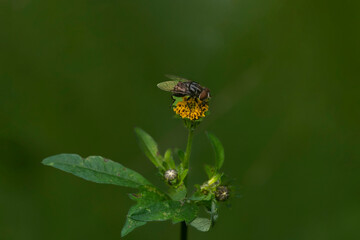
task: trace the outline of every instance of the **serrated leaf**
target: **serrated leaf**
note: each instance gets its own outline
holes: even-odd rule
[[[191,222],[196,216],[198,211],[198,207],[192,203],[184,203],[177,201],[165,201],[163,202],[158,202],[154,203],[135,213],[130,216],[133,219],[139,221],[162,221],[171,220],[174,222],[178,222],[182,221]]]
[[[122,237],[128,234],[134,230],[135,229],[146,224],[146,222],[145,221],[141,221],[135,220],[130,217],[133,214],[142,210],[156,202],[165,201],[170,199],[163,193],[156,188],[152,186],[141,186],[138,194],[129,194],[129,197],[133,200],[137,201],[136,205],[131,207],[128,212],[126,221],[122,229],[121,235]]]
[[[123,237],[131,232],[135,229],[146,224],[148,222],[142,221],[138,221],[131,218],[130,216],[134,213],[141,210],[147,206],[144,204],[138,204],[136,205],[131,207],[127,215],[126,221],[123,227],[121,232],[121,236]]]
[[[215,157],[216,161],[215,162],[215,166],[216,170],[219,170],[222,166],[224,162],[225,155],[223,146],[218,138],[214,135],[210,133],[207,133],[207,135],[210,141],[215,153]]]
[[[91,156],[84,159],[80,156],[76,154],[60,154],[58,155],[52,156],[45,159],[41,162],[45,165],[51,166],[59,169],[73,174],[86,180],[98,183],[107,184],[111,184],[128,187],[137,188],[143,185],[151,185],[151,183],[138,173],[132,170],[125,167],[119,163],[113,161],[99,156]]]
[[[200,231],[205,232],[209,231],[210,228],[212,223],[211,224],[211,220],[206,218],[196,218],[189,224],[195,228]]]
[[[158,168],[165,170],[162,164],[161,156],[160,158],[157,144],[151,136],[143,130],[139,128],[135,128],[135,131],[140,147],[144,153],[154,165]]]
[[[137,221],[130,218],[127,218],[125,223],[122,229],[121,233],[121,237],[123,237],[125,236],[137,228],[142,226],[146,224],[148,222]]]
[[[174,169],[176,168],[174,160],[172,156],[172,153],[171,149],[169,149],[165,152],[164,156],[164,160],[170,169]]]

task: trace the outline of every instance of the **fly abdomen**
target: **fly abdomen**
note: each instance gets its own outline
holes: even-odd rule
[[[191,96],[196,97],[198,97],[202,91],[202,88],[198,83],[194,82],[190,82],[189,85],[189,91],[191,94]]]

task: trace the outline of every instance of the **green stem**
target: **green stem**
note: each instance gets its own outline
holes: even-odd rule
[[[181,226],[180,239],[183,240],[187,240],[188,234],[187,226],[185,222],[183,222],[185,221],[181,222]]]
[[[184,169],[188,169],[189,167],[189,161],[191,153],[192,144],[193,140],[194,130],[191,128],[189,128],[189,131],[187,145],[184,159],[183,164]],[[180,239],[183,240],[187,240],[188,238],[188,230],[187,226],[185,222],[181,222],[181,228]],[[187,176],[184,181],[185,186],[187,186]]]
[[[191,149],[193,140],[194,131],[191,129],[189,129],[189,133],[188,138],[186,150],[184,159],[183,164],[184,169],[188,169],[189,167],[189,161],[191,153]]]

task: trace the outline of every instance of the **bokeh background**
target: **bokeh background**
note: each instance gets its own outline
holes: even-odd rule
[[[209,233],[202,233],[190,228],[190,239],[217,239],[224,238],[258,240],[360,239],[359,142],[359,20],[359,1],[215,0],[184,1],[106,0],[51,1],[43,0],[12,0],[4,3],[1,35],[0,74],[0,125],[0,239],[119,239],[127,211],[133,203],[127,196],[131,189],[91,183],[60,171],[39,164],[44,157],[60,153],[77,153],[83,156],[101,155],[119,162],[139,172],[154,183],[159,183],[153,166],[138,149],[133,130],[135,126],[143,128],[157,140],[162,151],[169,147],[185,147],[186,131],[179,120],[174,119],[169,107],[170,95],[156,88],[157,83],[165,80],[164,74],[175,74],[195,80],[210,88],[213,96],[210,115],[202,124],[195,137],[191,162],[190,183],[202,183],[206,178],[202,165],[213,162],[213,153],[204,133],[207,129],[216,134],[222,141],[226,151],[224,170],[229,176],[234,177],[242,197],[232,201],[232,208],[222,207],[218,224]],[[168,222],[149,223],[129,235],[124,239],[178,239],[179,227]]]

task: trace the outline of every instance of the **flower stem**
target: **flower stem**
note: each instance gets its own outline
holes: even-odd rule
[[[183,164],[184,169],[188,169],[189,167],[189,161],[191,153],[191,149],[193,140],[194,130],[191,128],[189,128],[189,131],[187,145],[184,159]],[[187,240],[188,232],[188,228],[185,221],[184,221],[182,222],[181,223],[181,231],[180,236],[181,240]],[[187,176],[184,180],[184,183],[186,187],[187,185]]]
[[[189,167],[189,161],[191,153],[191,149],[192,145],[193,137],[194,130],[193,129],[189,129],[189,133],[188,138],[186,150],[184,159],[183,164],[184,169],[188,169]]]
[[[184,220],[182,223],[181,221],[181,234],[180,232],[181,236],[181,240],[187,240],[188,232],[187,226]]]

